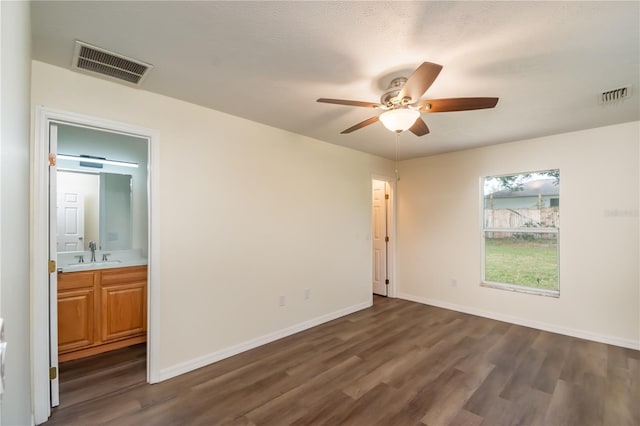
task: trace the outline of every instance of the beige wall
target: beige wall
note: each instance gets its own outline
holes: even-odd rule
[[[177,366],[327,314],[370,302],[371,296],[370,187],[372,173],[392,175],[393,162],[370,155],[339,147],[180,101],[104,81],[34,61],[32,67],[32,104],[119,121],[156,130],[159,135],[159,168],[160,234],[158,238],[161,249],[160,276],[160,369],[168,371]],[[279,295],[286,296],[286,306],[279,307]],[[305,288],[311,289],[311,299],[304,300]]]
[[[8,343],[5,361],[5,392],[0,403],[1,412],[0,425],[26,425],[31,423],[30,336],[29,251],[29,141],[30,31],[30,7],[28,2],[14,2],[0,1],[0,103],[0,207],[0,315],[5,321],[5,339]]]
[[[639,223],[639,162],[640,122],[624,124],[406,161],[401,163],[399,189],[399,246],[398,253],[399,291],[403,297],[474,313],[638,348],[640,344]],[[560,298],[545,297],[481,287],[480,178],[485,176],[558,168],[561,174]],[[450,287],[451,278],[457,279],[457,287]]]
[[[246,342],[371,300],[370,174],[392,175],[393,163],[377,157],[342,148],[187,103],[97,79],[34,61],[32,79],[32,104],[119,121],[156,130],[159,136],[160,216],[160,368],[166,371]],[[399,186],[399,290],[403,297],[625,344],[639,343],[638,235],[639,126],[638,122],[402,162]],[[561,297],[556,299],[480,287],[480,207],[479,182],[480,176],[560,167],[562,176]],[[311,300],[304,301],[304,289],[311,289]],[[286,306],[279,307],[279,295],[286,295]],[[450,278],[458,279],[458,287],[449,287]]]

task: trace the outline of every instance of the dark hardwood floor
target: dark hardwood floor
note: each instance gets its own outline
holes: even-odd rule
[[[62,412],[67,407],[86,402],[90,402],[99,398],[123,391],[133,386],[145,385],[146,381],[146,343],[142,343],[133,346],[85,358],[59,364],[60,404],[56,410]]]
[[[48,425],[415,425],[605,425],[609,426],[640,425],[640,352],[546,332],[402,300],[376,297],[372,308],[350,315],[155,385],[145,384],[144,346],[113,353],[111,366],[108,356],[70,363],[61,367],[61,406],[54,411]]]

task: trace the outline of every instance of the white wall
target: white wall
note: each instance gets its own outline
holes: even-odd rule
[[[401,297],[625,346],[640,347],[639,218],[639,162],[640,122],[624,124],[406,161],[401,163],[399,189],[399,246],[398,251],[399,289]],[[560,168],[560,208],[562,226],[560,233],[560,298],[545,297],[481,287],[480,178],[484,176],[550,169]],[[451,278],[457,279],[458,287],[450,287]]]
[[[159,239],[161,248],[160,367],[165,376],[237,345],[336,312],[365,305],[371,301],[371,244],[370,237],[371,173],[391,175],[394,164],[387,160],[329,144],[183,102],[90,77],[34,61],[32,65],[32,100],[33,104],[124,122],[156,130],[160,140],[160,232]],[[286,306],[279,307],[279,295],[286,296]],[[310,300],[303,300],[306,287],[312,292]]]
[[[1,101],[0,166],[0,204],[1,208],[0,227],[0,291],[1,295],[0,314],[5,320],[5,338],[8,343],[5,373],[5,392],[3,396],[0,423],[4,425],[26,425],[31,423],[30,339],[29,280],[29,124],[30,46],[30,8],[28,2],[13,2],[1,1],[0,5],[1,61],[0,96]]]

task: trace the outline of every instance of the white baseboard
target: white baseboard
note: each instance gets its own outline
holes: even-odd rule
[[[468,306],[454,304],[442,301],[399,292],[397,296],[398,298],[433,306],[501,321],[546,331],[593,341],[638,350],[640,350],[640,341],[636,341],[607,336],[582,330],[574,329],[543,322],[526,319],[484,310]]]
[[[213,353],[190,360],[161,370],[159,374],[158,381],[163,381],[194,370],[246,351],[280,339],[352,313],[368,308],[372,306],[372,302],[368,301],[360,304],[347,307],[277,331],[220,350]]]

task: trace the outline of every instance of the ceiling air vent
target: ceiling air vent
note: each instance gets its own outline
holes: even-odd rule
[[[105,50],[80,41],[76,41],[74,51],[72,66],[75,69],[122,82],[130,85],[139,86],[145,78],[148,72],[153,67],[150,64]]]
[[[621,100],[630,96],[631,96],[631,86],[627,86],[607,91],[601,93],[600,103],[609,103]]]

